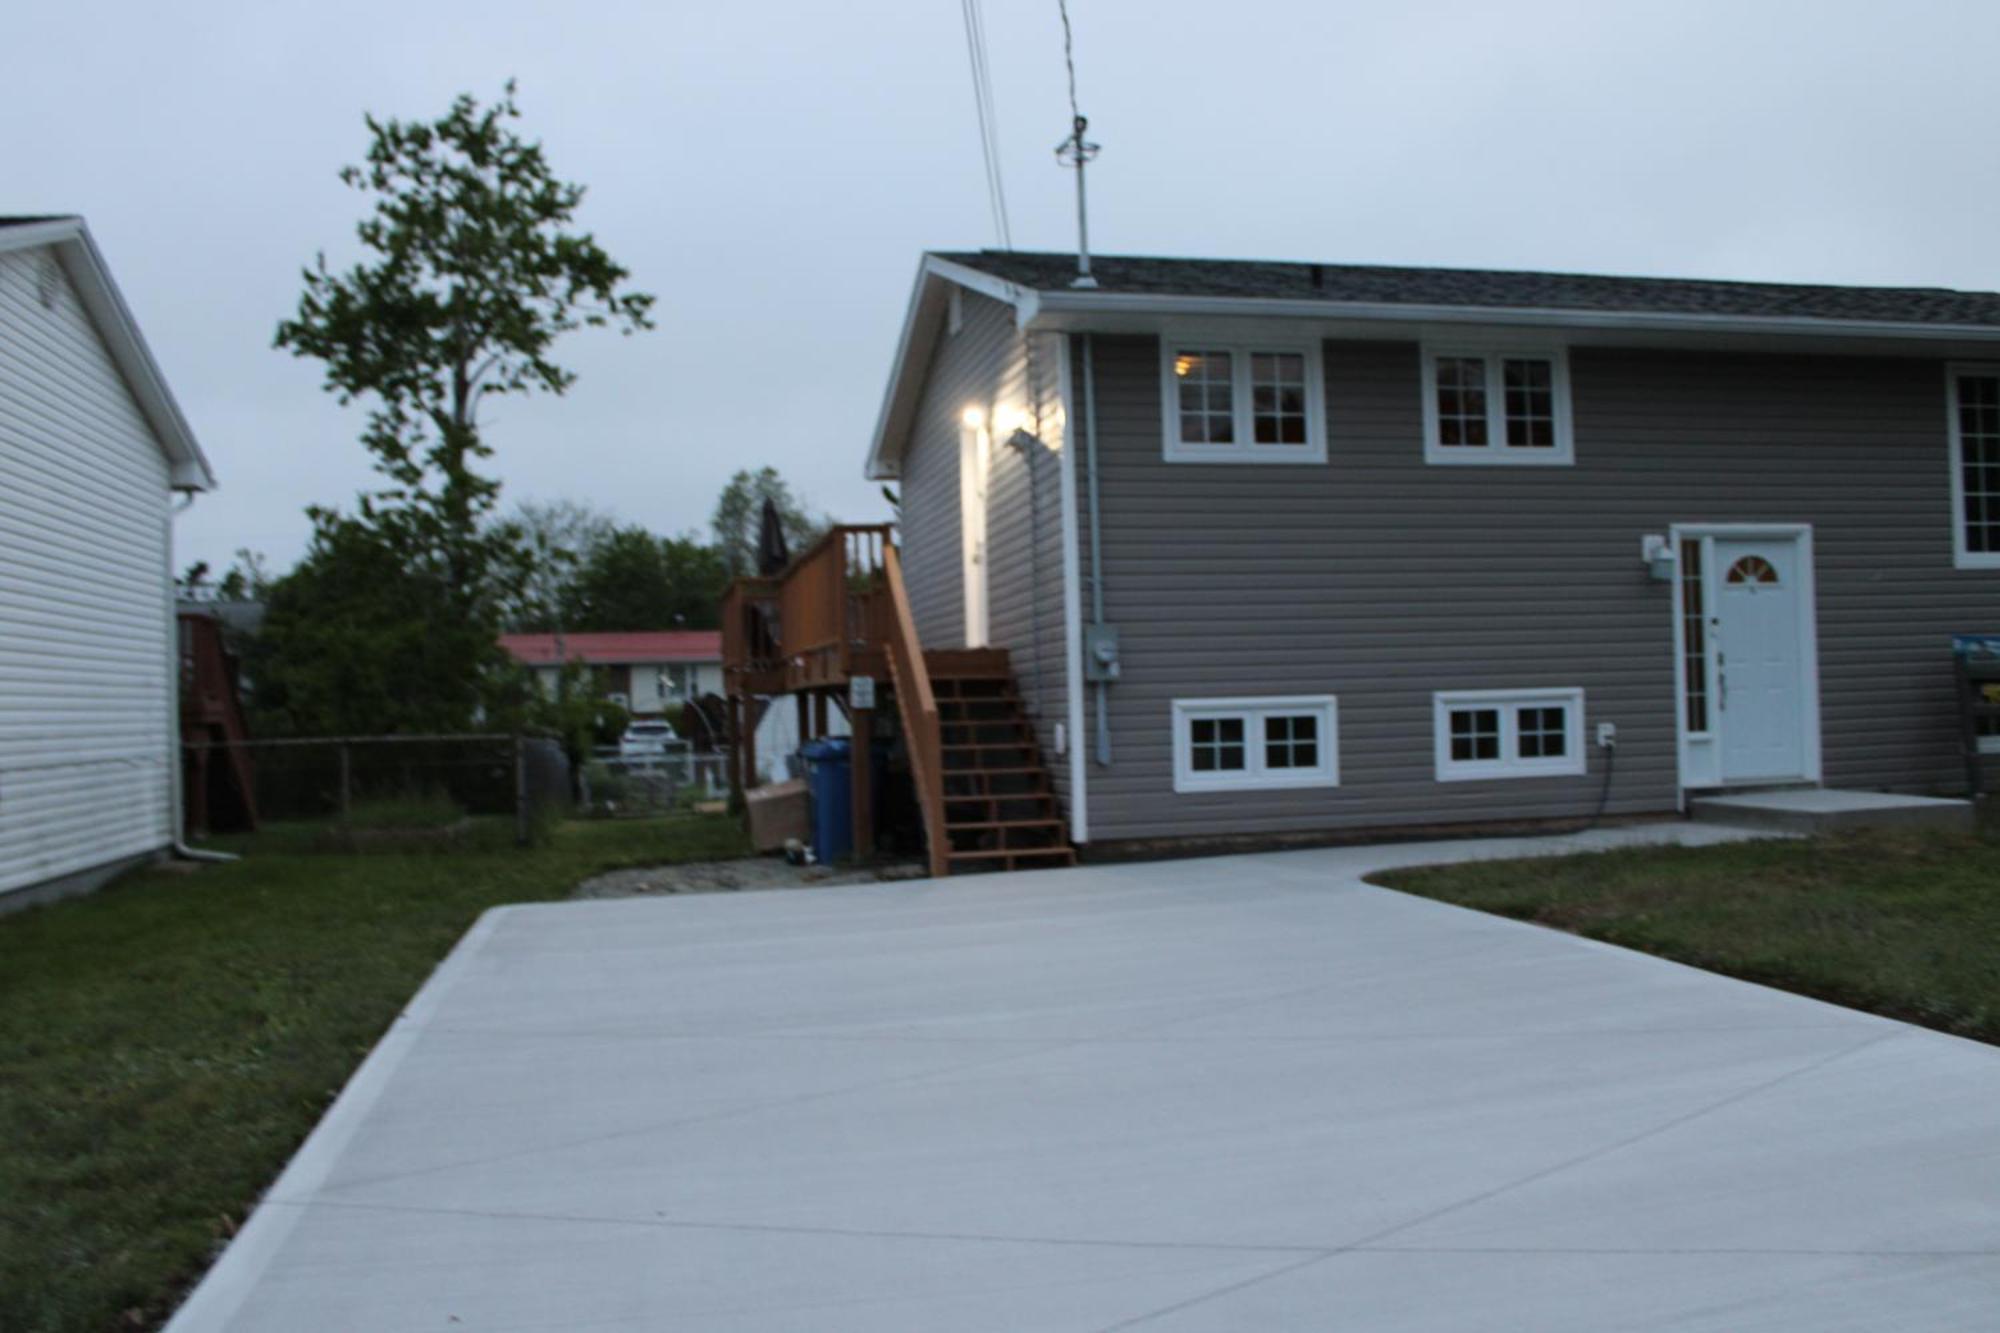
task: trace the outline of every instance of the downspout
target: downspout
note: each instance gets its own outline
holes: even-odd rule
[[[1104,625],[1103,574],[1099,496],[1098,441],[1094,386],[1094,339],[1090,332],[1082,334],[1084,370],[1083,409],[1086,452],[1087,498],[1090,543],[1092,618],[1093,631],[1102,631]],[[1112,762],[1111,741],[1108,719],[1108,682],[1099,675],[1095,691],[1095,713],[1096,761],[1107,767]]]
[[[172,555],[173,520],[192,506],[197,492],[186,489],[178,506],[169,508],[165,542],[166,604],[169,650],[169,686],[167,696],[169,749],[170,829],[169,854],[178,859],[209,863],[226,863],[240,860],[234,854],[191,848],[183,842],[184,808],[182,741],[180,734],[178,604],[175,596]]]

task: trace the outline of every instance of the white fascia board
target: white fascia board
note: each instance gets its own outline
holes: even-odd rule
[[[41,246],[53,247],[64,270],[170,463],[169,484],[175,490],[211,491],[217,482],[159,367],[81,217],[65,217],[46,222],[0,228],[0,254]]]
[[[83,233],[83,219],[79,216],[67,216],[31,223],[0,227],[0,254],[74,240]]]
[[[943,283],[952,283],[1009,304],[1015,307],[1017,328],[1026,329],[1039,310],[1038,293],[931,254],[924,255],[910,296],[863,474],[870,480],[893,480],[900,476],[900,464],[917,398],[921,390],[921,376],[935,346],[942,317]]]
[[[1500,325],[1556,329],[1842,338],[1909,339],[1918,341],[2000,343],[2000,326],[1829,319],[1824,318],[1702,315],[1662,312],[1344,302],[1303,299],[1208,297],[1135,293],[1040,291],[1036,319],[1051,327],[1066,327],[1065,315],[1197,316],[1207,318],[1258,317],[1305,318],[1343,322],[1448,325]]]

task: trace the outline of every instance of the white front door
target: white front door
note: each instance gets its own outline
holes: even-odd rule
[[[1805,660],[1805,620],[1803,550],[1795,539],[1715,538],[1709,584],[1715,609],[1714,667],[1722,781],[1726,784],[1807,779],[1807,735],[1814,720],[1809,716]]]
[[[988,476],[990,460],[990,436],[985,426],[967,424],[961,431],[960,488],[965,621],[965,643],[968,648],[985,647],[988,642],[987,515]]]

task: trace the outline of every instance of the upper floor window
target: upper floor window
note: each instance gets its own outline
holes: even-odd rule
[[[1486,464],[1568,464],[1574,461],[1566,354],[1561,347],[1427,346],[1422,351],[1426,460],[1433,463]]]
[[[1215,462],[1320,462],[1326,460],[1324,395],[1319,357],[1315,346],[1168,336],[1161,340],[1161,373],[1163,389],[1164,455],[1168,461]]]
[[[1960,568],[2000,568],[2000,365],[1960,365],[1951,367],[1949,416],[1954,512],[1954,563]]]

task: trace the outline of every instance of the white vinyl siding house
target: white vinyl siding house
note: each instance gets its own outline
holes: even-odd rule
[[[175,842],[177,657],[171,599],[170,509],[173,490],[208,490],[213,482],[79,219],[0,220],[0,902],[41,886],[82,887]]]

